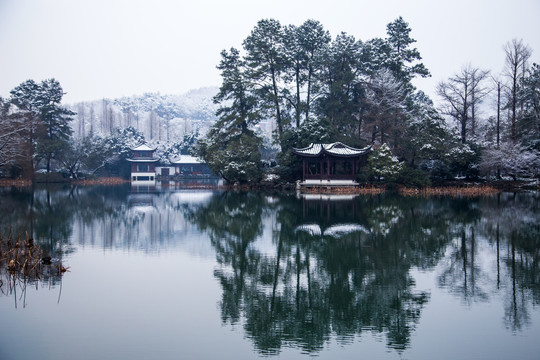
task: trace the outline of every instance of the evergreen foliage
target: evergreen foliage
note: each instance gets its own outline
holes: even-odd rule
[[[269,19],[260,20],[243,43],[243,52],[236,49],[222,52],[222,59],[218,67],[222,74],[223,84],[215,101],[221,105],[218,115],[219,119],[198,153],[209,163],[215,154],[208,155],[206,149],[215,147],[214,141],[224,142],[223,147],[236,136],[249,133],[246,129],[253,129],[261,119],[270,119],[276,123],[275,140],[281,149],[277,156],[281,178],[290,181],[298,174],[299,163],[290,153],[291,147],[301,147],[313,142],[321,143],[340,141],[352,146],[360,147],[369,144],[381,145],[386,143],[402,158],[415,162],[411,152],[414,135],[410,129],[417,122],[422,122],[424,114],[419,112],[413,115],[417,93],[410,81],[417,76],[429,76],[429,72],[420,61],[421,57],[417,49],[411,46],[416,41],[410,37],[410,27],[401,17],[387,26],[387,38],[363,42],[348,34],[342,32],[333,41],[329,34],[318,21],[308,20],[299,26],[292,25],[282,26],[277,20]]]
[[[390,149],[386,143],[385,143],[371,153],[368,159],[369,172],[379,181],[391,182],[395,181],[404,167],[404,163],[399,161],[397,157],[393,155]]]
[[[40,83],[30,80],[24,82],[11,91],[11,102],[16,108],[11,117],[19,119],[25,124],[28,144],[33,148],[30,158],[32,173],[34,169],[34,158],[39,163],[45,159],[47,173],[51,170],[51,161],[55,159],[69,148],[69,141],[72,134],[70,123],[75,113],[65,107],[61,106],[61,102],[64,92],[58,81],[54,79],[47,79]]]

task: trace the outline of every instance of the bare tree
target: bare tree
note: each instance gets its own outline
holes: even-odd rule
[[[478,108],[490,91],[490,88],[484,85],[484,80],[489,76],[489,71],[483,70],[474,67],[471,71],[471,134],[472,136],[476,136],[476,129],[478,125]]]
[[[86,135],[85,133],[86,121],[86,113],[85,109],[86,105],[84,102],[82,102],[78,104],[77,112],[77,116],[79,121],[79,126],[78,133],[79,137],[80,137],[84,139]]]
[[[469,127],[473,136],[476,130],[478,106],[490,90],[482,84],[490,72],[473,67],[470,64],[463,67],[460,72],[449,78],[448,81],[439,83],[436,90],[438,94],[444,102],[441,112],[453,118],[458,124],[460,128],[461,143],[466,143],[468,134]]]
[[[94,136],[95,132],[95,125],[94,127],[95,115],[94,107],[93,103],[90,103],[90,119],[89,117],[90,124],[90,128],[89,135],[90,137]]]
[[[506,55],[505,68],[503,73],[507,80],[506,90],[505,95],[507,104],[506,105],[510,112],[511,134],[511,140],[514,144],[517,140],[516,123],[520,115],[518,111],[520,107],[519,92],[520,86],[520,82],[525,75],[527,66],[527,62],[531,55],[532,51],[527,45],[523,44],[522,40],[513,39],[504,46],[504,50]]]
[[[28,133],[29,125],[26,114],[14,113],[10,102],[1,98],[0,99],[0,167],[10,167],[19,165],[20,168],[25,159],[29,157],[29,149],[28,142],[26,138],[26,133]]]

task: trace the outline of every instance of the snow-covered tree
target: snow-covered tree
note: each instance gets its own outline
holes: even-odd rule
[[[331,39],[330,34],[324,28],[320,22],[313,20],[307,20],[300,26],[288,25],[284,31],[284,47],[286,67],[284,73],[284,81],[287,85],[283,91],[283,95],[287,101],[288,107],[292,108],[292,112],[291,117],[294,121],[296,128],[300,127],[302,121],[308,121],[313,112],[313,101],[318,97],[320,89],[319,80],[316,74],[321,70],[322,64],[322,56],[327,49]]]
[[[387,25],[387,37],[386,41],[389,57],[387,61],[388,67],[393,73],[396,78],[408,87],[413,77],[417,76],[426,77],[431,76],[428,70],[423,64],[419,62],[422,58],[419,52],[416,48],[411,48],[411,46],[416,40],[410,37],[411,30],[408,23],[400,16],[392,22]]]
[[[462,145],[469,141],[470,135],[475,135],[478,119],[478,107],[489,90],[482,84],[490,72],[473,67],[469,64],[461,69],[461,71],[451,77],[446,81],[440,82],[437,87],[437,93],[443,102],[441,112],[456,121],[459,127],[460,134]]]
[[[16,115],[26,117],[29,128],[29,139],[34,147],[34,153],[38,162],[45,159],[47,171],[51,169],[51,161],[62,151],[64,151],[71,136],[72,130],[69,124],[72,120],[72,117],[75,113],[60,104],[64,94],[63,90],[58,81],[54,79],[47,79],[38,84],[32,80],[27,80],[15,88],[11,92],[11,102],[19,109]]]
[[[221,51],[222,60],[218,66],[222,76],[222,84],[218,93],[214,98],[215,102],[221,105],[216,114],[220,117],[205,138],[200,140],[196,150],[197,155],[205,160],[214,173],[219,174],[228,181],[246,183],[259,179],[262,171],[260,150],[262,143],[261,138],[255,134],[254,127],[261,119],[259,104],[256,96],[254,96],[251,82],[246,74],[246,62],[241,58],[238,50],[231,47],[230,51]]]
[[[510,137],[512,142],[516,143],[518,141],[517,124],[521,119],[523,115],[523,102],[519,95],[521,88],[521,83],[527,71],[527,62],[531,55],[532,51],[522,40],[514,39],[507,43],[504,48],[506,57],[505,62],[504,76],[506,77],[507,81],[504,94],[507,109],[510,111],[510,128],[511,132]]]
[[[480,158],[480,152],[477,146],[473,144],[465,144],[460,143],[452,145],[446,156],[450,166],[450,171],[455,175],[468,177],[476,177],[478,174],[478,169]]]
[[[482,173],[487,176],[493,176],[510,177],[514,180],[521,178],[530,178],[540,176],[540,152],[534,149],[528,149],[519,144],[513,144],[510,140],[501,144],[499,149],[496,148],[486,149],[483,154],[480,166]]]
[[[321,94],[317,101],[318,116],[324,119],[328,126],[327,131],[337,137],[333,139],[345,142],[352,146],[357,146],[359,138],[361,102],[363,90],[362,83],[364,79],[358,78],[361,73],[361,54],[362,42],[356,40],[354,36],[341,32],[331,43],[327,50],[322,56],[323,65],[321,72],[317,75],[320,79]]]
[[[383,180],[388,181],[392,181],[396,179],[402,169],[403,169],[404,163],[399,161],[397,157],[393,155],[390,149],[386,143],[384,143],[377,149],[373,151],[370,155],[368,159],[369,170],[377,179],[379,181]]]
[[[15,167],[21,170],[23,162],[28,155],[30,148],[29,144],[25,140],[25,135],[28,130],[27,124],[24,118],[19,118],[12,115],[12,105],[9,100],[0,99],[0,168],[3,168],[7,170],[13,170]]]
[[[247,53],[245,57],[246,66],[249,70],[247,73],[251,83],[257,85],[255,90],[258,94],[258,99],[259,111],[265,110],[269,118],[276,120],[278,141],[281,140],[287,120],[284,114],[284,107],[282,95],[283,84],[281,80],[285,69],[284,34],[284,30],[280,22],[274,19],[264,19],[259,21],[250,34],[243,42],[243,46]]]
[[[524,105],[524,112],[520,124],[520,132],[523,143],[528,147],[540,151],[540,65],[534,63],[529,70],[527,75],[522,82],[522,90],[520,93],[520,97]]]
[[[367,81],[366,98],[366,104],[368,108],[368,115],[366,123],[364,127],[371,135],[372,142],[377,139],[383,144],[390,141],[396,146],[398,137],[403,135],[406,125],[407,109],[405,100],[406,98],[406,93],[404,84],[396,78],[389,69],[382,69],[375,72],[371,78]]]
[[[45,160],[47,172],[51,170],[51,160],[55,160],[61,153],[68,150],[70,141],[72,134],[70,123],[73,119],[74,112],[61,105],[61,101],[64,94],[63,90],[59,82],[53,79],[48,79],[41,82],[41,97],[43,102],[43,106],[40,110],[40,115],[41,121],[44,126],[45,132],[38,140],[36,151],[39,159]]]
[[[227,141],[218,140],[219,138],[211,135],[208,139],[202,139],[198,144],[196,153],[205,160],[212,171],[225,179],[228,183],[249,183],[258,181],[261,177],[263,172],[260,149],[262,144],[260,138],[246,133],[240,133],[240,135],[232,137]]]
[[[110,151],[118,157],[125,159],[131,155],[131,149],[136,147],[141,144],[145,142],[144,135],[139,131],[132,127],[129,127],[124,129],[117,129],[114,134],[107,138],[106,139],[106,145]]]

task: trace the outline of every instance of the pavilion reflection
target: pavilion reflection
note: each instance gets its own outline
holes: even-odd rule
[[[283,347],[292,346],[301,348],[304,353],[317,354],[332,337],[345,342],[365,332],[382,333],[387,339],[388,347],[401,351],[408,347],[422,309],[429,300],[429,292],[416,290],[409,270],[414,264],[412,260],[429,254],[416,254],[412,251],[430,250],[430,246],[411,246],[408,241],[399,240],[401,220],[395,221],[395,211],[383,211],[378,209],[394,209],[388,199],[350,196],[309,195],[298,198],[293,196],[267,197],[251,193],[224,193],[212,197],[208,204],[190,213],[189,218],[203,230],[209,233],[218,264],[214,274],[223,291],[220,303],[222,322],[234,325],[242,324],[247,337],[252,340],[257,351],[264,355],[279,354]],[[371,226],[374,221],[388,221],[385,226]],[[272,228],[271,239],[265,238],[265,228]],[[391,229],[385,233],[376,230],[382,227]],[[414,241],[427,241],[423,238]]]
[[[342,236],[359,232],[366,234],[370,232],[366,227],[356,221],[358,213],[356,199],[359,195],[349,194],[302,194],[300,198],[302,203],[302,212],[304,223],[297,226],[294,230],[295,233],[302,232],[314,238],[323,238],[327,237],[336,238],[341,238]]]

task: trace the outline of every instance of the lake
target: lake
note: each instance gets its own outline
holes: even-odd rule
[[[259,357],[279,359],[539,359],[540,347],[540,193],[504,193],[482,198],[405,197],[389,194],[370,196],[332,196],[199,190],[184,190],[173,187],[139,188],[128,186],[108,187],[55,187],[28,189],[0,188],[0,233],[30,234],[56,260],[60,259],[68,269],[62,276],[52,275],[31,279],[11,276],[2,262],[0,296],[0,359],[251,359]]]

